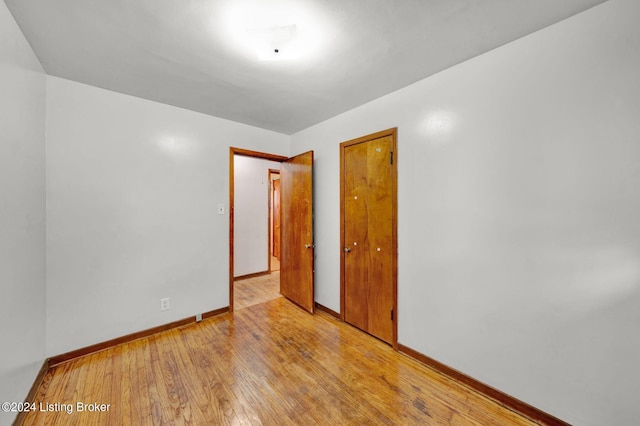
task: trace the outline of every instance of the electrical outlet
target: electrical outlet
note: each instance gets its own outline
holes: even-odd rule
[[[161,311],[165,311],[170,309],[170,298],[163,298],[161,299],[160,300],[160,309]]]
[[[198,322],[202,321],[202,315],[201,313],[197,313],[195,317],[196,318],[196,322]]]
[[[225,207],[224,204],[218,204],[217,213],[219,215],[224,215],[225,211]]]

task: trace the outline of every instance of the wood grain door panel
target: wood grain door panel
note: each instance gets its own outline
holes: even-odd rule
[[[281,172],[281,242],[280,246],[281,262],[280,268],[281,280],[281,294],[309,312],[314,312],[314,269],[313,226],[313,151],[290,158],[282,163]]]
[[[367,161],[368,183],[367,209],[369,218],[367,226],[369,241],[369,273],[371,285],[370,297],[368,301],[369,321],[369,332],[383,340],[391,343],[393,338],[393,324],[392,311],[394,307],[393,274],[393,268],[395,252],[392,242],[393,213],[392,202],[392,172],[393,166],[391,161],[393,141],[389,135],[366,143],[368,150]]]
[[[369,296],[369,281],[368,266],[370,246],[367,233],[368,213],[367,209],[362,207],[366,205],[366,191],[367,181],[361,177],[366,176],[366,158],[367,148],[366,144],[358,144],[347,148],[344,152],[344,163],[346,172],[344,178],[344,208],[346,220],[344,230],[344,244],[345,266],[344,270],[345,290],[345,321],[364,330],[368,330],[369,313],[367,300]]]

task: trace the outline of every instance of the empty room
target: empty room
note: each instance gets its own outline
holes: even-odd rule
[[[640,190],[640,3],[636,0],[435,0],[431,1],[155,0],[5,0],[0,3],[0,291],[0,424],[522,424],[632,425],[640,419]]]

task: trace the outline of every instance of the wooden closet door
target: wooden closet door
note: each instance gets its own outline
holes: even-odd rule
[[[396,267],[395,218],[395,171],[394,160],[395,138],[393,134],[347,144],[342,147],[342,195],[343,213],[342,217],[343,265],[343,313],[345,321],[389,343],[395,344]]]

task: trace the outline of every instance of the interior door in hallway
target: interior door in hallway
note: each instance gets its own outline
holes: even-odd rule
[[[396,179],[397,174],[395,154],[396,148],[396,129],[392,129],[341,144],[341,237],[342,247],[341,266],[342,310],[343,320],[393,345],[397,345],[397,294]]]
[[[272,185],[271,199],[272,211],[272,240],[271,255],[276,258],[280,259],[281,220],[280,208],[281,200],[280,179],[271,179]]]
[[[313,150],[288,159],[282,162],[280,178],[281,202],[281,220],[280,269],[281,279],[280,290],[282,295],[310,312],[314,312],[314,255],[313,222]]]

